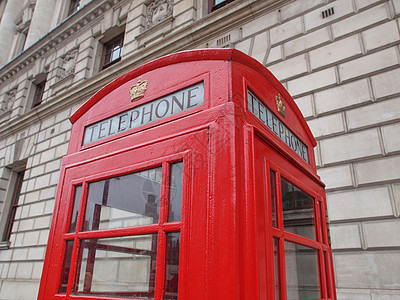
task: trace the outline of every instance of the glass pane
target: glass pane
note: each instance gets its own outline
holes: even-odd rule
[[[156,168],[122,176],[91,183],[88,185],[88,196],[84,228],[83,230],[99,230],[147,225],[158,223],[159,217],[162,169],[162,167]]]
[[[283,178],[281,178],[282,201],[283,211],[284,230],[311,239],[315,239],[315,222],[313,205],[314,203],[314,199],[292,184]]]
[[[276,179],[275,172],[271,171],[270,172],[270,183],[271,197],[271,201],[272,219],[272,224],[274,227],[278,227],[277,222],[276,204],[277,200],[276,185]]]
[[[97,296],[113,296],[125,298],[146,299],[154,299],[154,292],[156,265],[157,243],[157,234],[140,236],[82,240],[80,248],[80,256],[78,262],[78,270],[74,290],[74,294],[81,294]]]
[[[112,43],[108,44],[105,45],[105,50],[107,54],[108,54],[112,52],[114,47]]]
[[[111,61],[111,54],[106,54],[105,57],[104,61],[104,65],[110,63]]]
[[[68,232],[75,232],[78,213],[80,203],[82,188],[81,184],[80,186],[76,186],[74,191],[73,208],[70,226]]]
[[[214,0],[214,5],[217,5],[226,1],[227,0]]]
[[[120,56],[120,48],[118,47],[119,48],[115,48],[112,53],[112,61],[116,60],[116,59],[120,58],[121,54]]]
[[[183,163],[179,162],[171,165],[170,184],[169,195],[170,199],[170,203],[168,219],[169,222],[176,222],[181,220],[181,214],[182,192],[182,185]]]
[[[121,46],[122,43],[122,39],[120,38],[114,41],[114,49],[116,49],[116,48]]]
[[[318,268],[318,251],[301,245],[289,242],[285,242],[285,252],[286,274],[287,299],[294,300],[300,300],[317,299],[321,298]]]
[[[274,262],[275,280],[275,299],[278,300],[280,299],[280,271],[279,260],[280,262],[279,255],[279,240],[275,238],[274,239]]]
[[[180,236],[180,232],[175,233],[168,233],[166,236],[167,241],[166,264],[166,272],[164,292],[164,300],[178,300],[178,285],[179,263],[179,256]]]
[[[329,269],[329,265],[328,256],[327,252],[323,252],[324,256],[325,270],[325,274],[327,290],[327,297],[330,298],[331,296],[330,284],[329,275],[330,274]]]
[[[65,294],[67,290],[67,286],[69,273],[71,264],[72,253],[73,251],[73,245],[74,241],[72,240],[66,242],[66,247],[65,252],[64,259],[61,276],[59,289],[58,292],[59,293]]]
[[[321,202],[318,202],[318,208],[320,216],[321,224],[321,229],[320,227],[322,238],[322,242],[324,243],[328,242],[326,240],[326,235],[324,229],[324,225],[323,225],[326,221],[327,220],[323,217],[322,204]]]

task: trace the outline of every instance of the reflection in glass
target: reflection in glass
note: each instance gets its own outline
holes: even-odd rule
[[[275,238],[273,239],[274,243],[274,262],[275,282],[275,299],[278,300],[280,299],[280,278],[279,253],[279,240]]]
[[[126,298],[145,299],[154,299],[157,245],[157,234],[139,236],[81,240],[80,249],[80,256],[78,260],[78,270],[74,290],[74,294],[81,294],[97,296],[114,296]]]
[[[286,241],[285,244],[285,255],[286,275],[287,295],[287,299],[294,300],[298,300],[319,299],[321,296],[318,269],[318,251],[314,249]]]
[[[272,219],[272,223],[273,227],[277,227],[277,207],[276,205],[277,201],[276,184],[276,180],[275,171],[274,173],[271,169],[270,171],[270,183],[271,197],[271,201]]]
[[[85,231],[94,230],[99,230],[129,227],[153,224],[158,223],[159,217],[162,167],[156,168],[135,173],[90,183],[88,186],[88,195],[84,227]]]
[[[72,253],[73,251],[73,245],[74,241],[72,240],[66,242],[66,245],[64,259],[61,275],[60,283],[58,293],[65,294],[67,290],[67,286],[69,273],[71,264]]]
[[[325,274],[327,290],[327,297],[330,298],[331,296],[330,282],[329,277],[329,270],[328,266],[329,266],[328,256],[327,252],[323,252],[325,267]]]
[[[324,216],[323,218],[322,203],[320,202],[318,202],[318,209],[320,216],[320,221],[321,219],[320,225],[321,223],[320,228],[322,237],[322,241],[323,243],[327,243],[326,238],[325,231],[324,233],[324,228],[323,224],[325,221]]]
[[[82,187],[81,185],[75,187],[74,194],[73,205],[73,209],[72,213],[70,226],[68,232],[75,232],[78,213],[80,202],[81,197]]]
[[[311,239],[315,239],[315,230],[314,205],[314,199],[292,184],[283,178],[281,178],[282,203],[283,211],[284,230]]]
[[[167,243],[166,256],[166,272],[165,279],[164,296],[164,300],[178,300],[178,285],[179,263],[179,257],[180,235],[179,231],[174,233],[168,233],[166,236]]]
[[[182,192],[182,185],[183,163],[179,162],[171,165],[170,180],[170,188],[169,192],[170,202],[168,220],[170,222],[177,222],[181,220],[181,214]]]

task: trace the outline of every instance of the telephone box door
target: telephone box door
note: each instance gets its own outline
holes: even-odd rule
[[[143,299],[204,299],[204,281],[202,269],[204,265],[204,244],[205,203],[195,199],[206,199],[206,191],[207,165],[204,153],[204,149],[207,139],[207,130],[201,131],[154,144],[137,146],[122,150],[118,153],[109,153],[103,158],[83,162],[65,170],[63,181],[62,199],[59,203],[66,205],[55,211],[62,212],[56,217],[59,225],[56,229],[56,237],[49,246],[54,254],[51,259],[52,265],[43,276],[47,276],[45,289],[46,299],[53,299],[51,295],[65,299],[71,299],[79,294],[79,299],[96,299],[100,296],[104,299],[126,298]],[[192,283],[190,287],[185,287],[181,282],[188,281]],[[195,217],[188,214],[193,211],[197,212]],[[188,227],[192,228],[190,236],[188,232]],[[60,257],[55,253],[66,253]]]
[[[328,241],[325,212],[326,208],[324,188],[320,184],[276,151],[259,137],[255,137],[256,196],[257,216],[258,228],[267,228],[266,235],[264,230],[258,230],[259,268],[260,299],[324,299],[331,298],[333,291],[331,274],[327,270],[331,270],[331,252]]]

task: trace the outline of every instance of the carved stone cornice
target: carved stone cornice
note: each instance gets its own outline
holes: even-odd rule
[[[116,5],[123,0],[104,0],[100,1],[92,1],[83,7],[74,14],[69,17],[46,35],[34,44],[5,65],[0,68],[0,84],[6,81],[51,50],[57,46],[76,32],[85,27],[100,16],[107,10]]]

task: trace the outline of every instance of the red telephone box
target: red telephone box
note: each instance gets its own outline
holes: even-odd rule
[[[328,239],[324,185],[317,176],[313,149],[316,143],[305,121],[290,95],[268,70],[247,55],[232,49],[210,49],[183,52],[164,57],[146,64],[116,79],[88,100],[71,118],[73,125],[68,153],[63,162],[38,299],[155,299],[159,300],[250,299],[336,299],[331,251]]]

